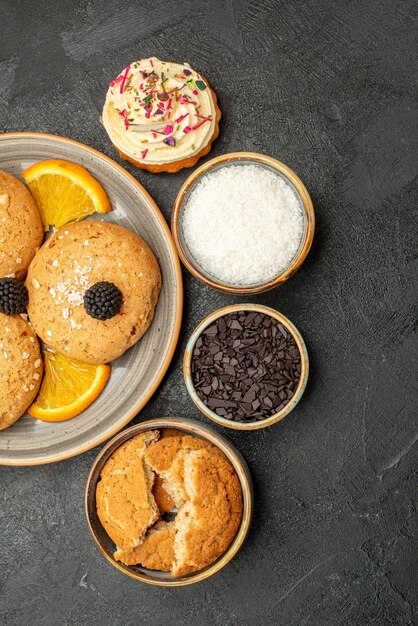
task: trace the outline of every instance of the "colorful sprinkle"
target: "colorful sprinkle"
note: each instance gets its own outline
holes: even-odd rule
[[[162,101],[167,101],[169,98],[169,96],[167,92],[166,91],[162,91],[160,92],[159,92],[157,97]]]
[[[196,124],[192,127],[192,130],[195,130],[204,124],[205,122],[210,121],[212,120],[212,116],[210,114],[208,117],[203,119],[203,120]]]
[[[125,129],[128,130],[129,126],[128,116],[128,112],[125,110],[121,110],[123,111],[119,111],[119,115],[124,119]]]
[[[166,125],[163,132],[164,132],[165,135],[168,135],[172,133],[173,131],[173,126],[171,125]]]
[[[168,137],[164,139],[163,142],[164,143],[169,146],[171,147],[175,147],[176,145],[176,139],[173,137]]]
[[[188,133],[193,129],[189,126],[185,126],[183,130],[183,133],[187,134]]]
[[[125,82],[128,75],[130,69],[130,65],[128,65],[125,70],[120,87],[120,93],[122,94],[124,90]]]
[[[123,80],[123,76],[121,75],[119,75],[116,79],[110,82],[110,86],[112,87],[116,85]]]
[[[148,152],[148,149],[144,149],[146,150],[141,151],[141,159],[144,160]]]
[[[187,76],[189,76],[193,73],[191,71],[187,69],[183,69],[183,73]]]
[[[150,84],[154,84],[158,80],[158,76],[155,71],[152,71],[148,76],[148,81]]]
[[[181,115],[176,119],[175,120],[176,123],[179,123],[180,122],[188,116],[187,112],[186,114],[182,115]]]
[[[196,83],[196,87],[201,91],[205,90],[207,87],[207,85],[201,80],[196,80],[195,85]]]

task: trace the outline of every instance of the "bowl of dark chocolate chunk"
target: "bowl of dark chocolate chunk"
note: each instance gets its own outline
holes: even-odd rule
[[[306,346],[300,333],[288,318],[272,308],[254,304],[238,304],[221,308],[204,319],[190,336],[184,355],[184,377],[189,394],[196,405],[207,417],[225,427],[242,430],[253,430],[269,426],[282,419],[292,411],[302,396],[306,386],[309,369],[309,361]]]

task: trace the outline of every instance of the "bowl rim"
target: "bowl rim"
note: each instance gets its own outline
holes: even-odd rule
[[[283,419],[293,410],[300,400],[305,390],[309,374],[309,359],[306,345],[300,332],[288,318],[278,311],[265,305],[244,303],[225,306],[206,316],[195,329],[191,335],[186,346],[183,359],[183,373],[186,387],[191,398],[195,404],[204,415],[218,424],[227,428],[237,430],[256,430],[268,427]],[[301,374],[299,383],[295,393],[290,402],[280,411],[262,420],[254,422],[238,422],[219,416],[208,408],[197,395],[192,378],[191,367],[193,350],[197,340],[205,328],[224,315],[242,310],[263,313],[276,319],[290,331],[296,341],[301,357]]]
[[[171,218],[171,230],[178,254],[182,262],[191,274],[203,284],[221,292],[236,295],[251,295],[265,292],[274,288],[285,281],[298,270],[304,261],[311,247],[315,229],[315,215],[312,201],[306,186],[293,170],[282,162],[270,156],[253,152],[232,152],[215,157],[197,168],[187,178],[179,190],[174,203]],[[231,285],[205,275],[194,262],[183,245],[181,239],[180,217],[184,200],[188,191],[201,177],[220,164],[235,161],[246,161],[260,163],[276,170],[293,185],[300,197],[304,208],[306,225],[305,232],[299,251],[288,267],[283,270],[280,274],[268,280],[258,284],[246,286],[240,285]]]
[[[205,580],[225,567],[232,559],[242,546],[248,533],[253,515],[254,501],[253,484],[249,468],[244,458],[238,449],[223,436],[216,432],[213,428],[193,420],[182,418],[163,417],[147,420],[121,431],[101,449],[92,464],[86,481],[84,493],[84,510],[88,528],[95,544],[104,557],[117,569],[134,580],[154,586],[167,587],[176,587],[190,585]],[[213,563],[204,569],[183,577],[157,580],[151,578],[130,566],[125,565],[117,561],[107,551],[101,543],[96,532],[90,516],[90,498],[95,496],[95,492],[101,469],[116,449],[126,441],[142,431],[153,429],[163,429],[172,428],[205,438],[221,449],[233,466],[240,481],[243,499],[243,510],[241,524],[233,540],[225,552]],[[94,496],[91,495],[94,488]]]

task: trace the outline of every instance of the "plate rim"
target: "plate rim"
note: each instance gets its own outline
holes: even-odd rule
[[[68,143],[79,149],[85,150],[95,156],[103,159],[116,169],[132,183],[136,186],[150,204],[166,236],[173,259],[176,278],[178,283],[176,310],[176,316],[172,338],[165,358],[147,394],[129,410],[121,422],[104,435],[99,436],[88,443],[81,446],[70,452],[60,453],[46,459],[0,460],[0,466],[33,466],[46,465],[78,456],[96,447],[109,439],[122,430],[141,410],[148,402],[161,384],[171,362],[178,343],[183,315],[184,289],[180,262],[177,251],[169,226],[155,201],[139,181],[122,166],[110,157],[96,149],[84,143],[59,135],[27,131],[0,133],[0,143],[3,138],[17,139],[29,137],[53,139],[59,143],[63,142]]]

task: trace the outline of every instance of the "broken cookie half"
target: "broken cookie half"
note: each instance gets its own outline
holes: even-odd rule
[[[96,504],[98,516],[102,525],[113,542],[120,548],[127,550],[134,548],[142,542],[149,527],[158,520],[160,514],[152,492],[154,480],[154,473],[144,460],[144,454],[147,447],[159,438],[159,431],[147,431],[137,435],[120,446],[112,455],[103,468],[96,489]]]

